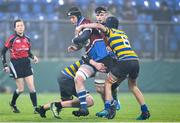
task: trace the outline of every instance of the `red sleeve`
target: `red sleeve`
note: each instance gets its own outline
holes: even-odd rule
[[[15,36],[15,34],[14,34],[10,36],[5,43],[4,46],[8,48],[11,47],[12,43],[11,41]]]

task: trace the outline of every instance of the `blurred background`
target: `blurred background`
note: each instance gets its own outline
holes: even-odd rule
[[[141,69],[138,81],[138,83],[141,89],[146,92],[180,92],[180,0],[0,0],[0,51],[2,48],[4,43],[9,35],[13,33],[13,20],[20,18],[25,19],[26,29],[26,34],[32,39],[32,52],[40,57],[40,63],[36,65],[33,65],[36,84],[37,91],[42,92],[57,92],[58,90],[56,79],[58,74],[65,66],[69,65],[80,58],[84,51],[79,51],[75,53],[67,53],[67,47],[71,44],[71,40],[74,35],[74,26],[71,25],[66,15],[67,10],[73,6],[76,6],[80,8],[84,16],[94,21],[95,21],[95,15],[94,11],[97,6],[105,6],[108,10],[110,14],[116,16],[120,21],[119,29],[124,30],[127,34],[133,48],[140,57]],[[14,90],[15,86],[15,82],[6,74],[2,70],[2,64],[0,63],[1,67],[0,76],[0,90],[1,92]],[[86,83],[89,90],[94,91],[93,79],[89,79]],[[128,91],[127,84],[125,81],[119,88],[120,92]]]

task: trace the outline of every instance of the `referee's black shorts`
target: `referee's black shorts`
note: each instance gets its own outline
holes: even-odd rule
[[[27,77],[33,74],[33,73],[30,60],[27,56],[27,58],[13,59],[10,60],[10,76],[16,79],[21,78]]]

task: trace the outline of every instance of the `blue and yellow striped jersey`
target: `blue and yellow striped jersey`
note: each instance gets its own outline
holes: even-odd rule
[[[69,66],[63,69],[62,72],[62,73],[68,77],[73,79],[74,78],[76,73],[79,68],[83,63],[83,62],[84,61],[81,60],[77,61]]]
[[[110,28],[112,29],[107,28],[106,30],[106,34],[108,37],[108,42],[107,40],[108,45],[112,48],[113,51],[116,55],[119,60],[123,60],[138,59],[138,58],[137,54],[133,51],[129,42],[128,37],[124,32],[124,31],[116,29]]]

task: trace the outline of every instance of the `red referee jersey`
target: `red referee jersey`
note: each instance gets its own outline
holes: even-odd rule
[[[31,46],[30,43],[30,39],[26,36],[25,35],[21,36],[20,36],[16,34],[12,34],[14,35],[11,35],[5,43],[5,48],[6,46],[9,50],[10,48],[10,58],[13,59],[17,59],[22,58],[29,57],[29,51]]]

